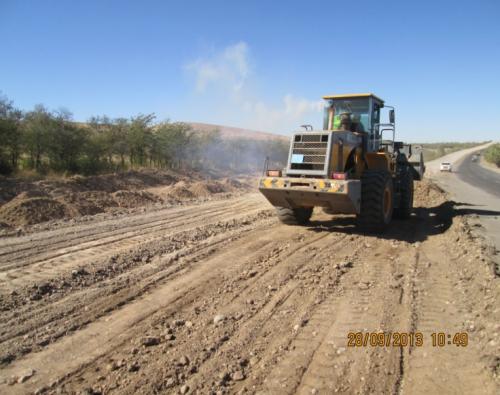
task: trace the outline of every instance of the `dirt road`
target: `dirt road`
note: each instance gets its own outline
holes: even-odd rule
[[[318,209],[310,227],[288,227],[278,223],[269,205],[257,194],[175,208],[153,210],[131,215],[56,226],[52,229],[0,239],[0,393],[202,393],[298,393],[302,394],[345,393],[444,393],[498,393],[500,313],[498,306],[500,290],[490,257],[495,253],[475,232],[476,222],[449,203],[440,189],[426,182],[417,189],[416,213],[409,222],[396,222],[381,236],[358,234],[352,217],[329,218]],[[372,333],[422,333],[423,346],[393,344],[394,337],[382,346],[348,347],[348,332]],[[432,332],[450,334],[442,346],[432,346]],[[453,344],[454,333],[468,333],[467,346]]]

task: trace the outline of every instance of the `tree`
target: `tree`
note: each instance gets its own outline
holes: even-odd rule
[[[189,163],[191,158],[188,156],[190,144],[194,140],[192,131],[190,126],[184,123],[173,123],[169,125],[169,144],[171,152],[171,159],[172,157],[171,167],[178,168],[185,167],[187,163]]]
[[[35,106],[34,110],[26,114],[24,125],[24,144],[29,155],[29,166],[37,170],[41,170],[43,156],[47,151],[49,139],[50,131],[53,126],[53,119],[51,113],[42,105],[40,104]]]
[[[95,174],[106,170],[125,169],[127,160],[131,166],[144,166],[177,169],[181,168],[228,169],[239,171],[253,171],[260,169],[266,156],[270,157],[274,167],[285,166],[288,150],[287,144],[281,141],[258,141],[247,139],[222,139],[218,129],[208,133],[194,130],[187,124],[167,121],[154,125],[155,114],[140,114],[129,119],[122,118],[112,119],[105,115],[91,117],[87,123],[74,122],[72,114],[64,108],[53,112],[39,104],[31,111],[25,113],[15,108],[11,101],[0,95],[0,174],[8,174],[18,168],[21,157],[27,158],[27,166],[41,172],[48,168],[60,172],[70,171],[86,174]]]
[[[115,148],[117,141],[116,128],[114,124],[108,116],[104,115],[102,116],[92,117],[88,123],[94,134],[98,135],[97,139],[99,140],[102,145],[102,150],[103,154],[107,161],[108,166],[112,168],[113,162],[113,156],[115,153]]]
[[[74,172],[78,171],[78,160],[83,152],[83,148],[86,138],[84,130],[79,126],[72,122],[72,114],[68,111],[63,109],[53,114],[51,121],[51,125],[47,133],[47,154],[50,160],[50,167],[55,170],[62,171],[69,171]]]
[[[113,137],[112,140],[112,152],[120,157],[120,164],[122,169],[126,168],[125,167],[125,155],[129,152],[128,139],[128,135],[130,128],[128,120],[124,118],[118,118],[113,121],[112,128]]]
[[[22,112],[14,107],[12,102],[8,100],[5,96],[0,96],[0,173],[4,174],[8,174],[18,168],[18,163],[22,150],[22,132],[20,125],[22,118]]]
[[[127,142],[129,147],[130,161],[132,166],[142,166],[146,165],[149,152],[153,142],[152,123],[155,118],[154,114],[145,115],[141,114],[131,119]]]
[[[219,167],[220,163],[225,164],[225,160],[226,154],[225,145],[220,135],[220,132],[217,128],[209,132],[201,132],[191,131],[192,137],[191,147],[193,158],[192,162],[194,166],[203,166],[207,168],[214,168]]]

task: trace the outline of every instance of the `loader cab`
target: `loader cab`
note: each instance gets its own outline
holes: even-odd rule
[[[384,101],[372,94],[352,94],[348,95],[338,95],[324,96],[325,103],[323,127],[324,131],[349,131],[360,134],[366,135],[367,147],[367,151],[377,151],[380,143],[380,124],[381,110],[384,106]]]

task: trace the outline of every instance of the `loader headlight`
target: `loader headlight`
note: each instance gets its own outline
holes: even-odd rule
[[[282,171],[280,170],[267,170],[267,176],[270,177],[281,177],[282,175]]]
[[[346,180],[348,177],[348,173],[342,173],[334,172],[331,174],[331,178],[335,180]]]

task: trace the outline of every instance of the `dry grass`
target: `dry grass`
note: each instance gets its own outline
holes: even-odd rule
[[[423,149],[424,160],[427,162],[460,150],[470,148],[481,145],[487,142],[467,142],[463,143],[451,142],[445,142],[443,143],[430,143],[420,144]]]

